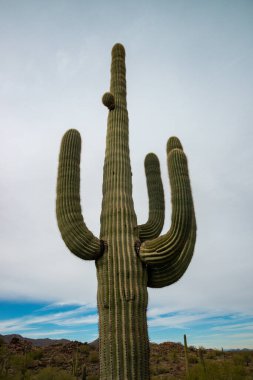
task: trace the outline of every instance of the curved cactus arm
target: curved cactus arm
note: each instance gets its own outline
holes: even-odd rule
[[[98,239],[89,231],[84,222],[81,211],[80,198],[80,164],[81,138],[79,133],[77,130],[71,129],[65,133],[62,140],[59,158],[58,176],[57,183],[57,190],[56,211],[58,224],[63,240],[72,253],[83,259],[89,260],[96,259],[102,255],[103,251],[103,242]]]
[[[164,193],[163,186],[161,178],[160,166],[159,161],[156,155],[150,152],[146,157],[144,162],[148,193],[149,201],[149,214],[148,221],[144,224],[138,226],[139,233],[139,237],[141,242],[152,239],[158,237],[162,230],[164,222],[165,212],[164,197]]]
[[[182,149],[180,141],[174,137],[168,140],[167,149],[168,165],[171,188],[172,214],[172,221],[170,230],[165,234],[155,239],[144,242],[141,246],[139,254],[142,261],[153,268],[158,266],[160,267],[176,259],[182,252],[191,233],[192,227],[194,230],[194,226],[192,223],[192,219],[194,215],[194,211],[186,157]]]
[[[187,269],[189,265],[193,255],[196,238],[196,224],[194,214],[192,220],[191,232],[181,252],[174,256],[163,265],[164,266],[158,267],[148,266],[148,281],[147,286],[153,288],[159,288],[171,285],[180,279],[183,275]]]

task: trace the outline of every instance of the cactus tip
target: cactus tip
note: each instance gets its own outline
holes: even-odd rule
[[[68,130],[67,130],[63,136],[62,140],[63,144],[65,141],[72,141],[73,139],[80,144],[81,144],[81,136],[78,130],[74,129],[70,129]]]
[[[184,150],[183,149],[182,145],[180,141],[177,137],[173,136],[174,137],[170,137],[167,143],[167,154],[169,154],[172,150],[177,148],[178,149]]]
[[[155,154],[151,152],[152,153],[148,153],[145,158],[144,165],[146,166],[152,164],[158,163],[159,165],[159,161],[158,158]]]
[[[123,57],[124,59],[125,55],[125,50],[124,46],[120,43],[116,43],[113,47],[112,49],[112,53],[113,57],[115,55],[119,55]]]

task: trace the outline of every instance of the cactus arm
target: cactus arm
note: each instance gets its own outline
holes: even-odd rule
[[[77,130],[71,129],[65,133],[62,140],[59,158],[57,189],[56,212],[58,224],[63,240],[72,253],[83,259],[90,260],[96,259],[102,255],[103,251],[103,242],[98,239],[89,231],[84,222],[81,210],[80,199],[80,162],[81,140],[80,134]]]
[[[194,215],[193,214],[192,222],[191,231],[189,236],[181,252],[174,256],[163,265],[159,267],[148,266],[148,281],[147,286],[151,288],[160,288],[171,285],[180,279],[183,275],[187,269],[189,265],[193,255],[196,238],[196,224]]]
[[[191,242],[195,239],[189,237],[196,231],[196,225],[192,221],[194,217],[194,210],[187,164],[187,160],[182,148],[180,141],[174,137],[168,141],[167,147],[169,176],[170,180],[172,197],[172,221],[170,230],[164,235],[152,240],[144,242],[141,246],[139,254],[142,261],[152,268],[161,267],[170,263],[175,262],[187,246],[187,241]]]
[[[159,236],[163,227],[164,221],[165,210],[164,201],[164,194],[162,181],[161,176],[159,161],[156,155],[150,152],[145,159],[145,172],[146,176],[148,193],[149,201],[149,216],[148,221],[144,224],[138,226],[140,242],[144,242],[142,241],[153,239]]]

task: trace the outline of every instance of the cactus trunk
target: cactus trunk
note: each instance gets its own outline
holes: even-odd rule
[[[137,222],[132,199],[132,177],[130,163],[128,137],[128,114],[126,106],[126,89],[124,48],[117,43],[112,52],[111,81],[110,90],[114,97],[115,109],[109,113],[104,167],[102,211],[101,216],[101,229],[100,238],[106,242],[105,251],[102,257],[96,261],[98,284],[98,298],[100,345],[100,379],[148,379],[148,340],[146,319],[147,297],[147,275],[144,265],[136,255],[135,247],[138,237]]]
[[[164,222],[164,195],[158,158],[152,153],[147,155],[145,162],[149,200],[149,218],[145,224],[138,225],[132,197],[132,174],[130,165],[128,119],[126,96],[126,83],[125,50],[121,44],[116,44],[112,50],[111,79],[110,91],[103,96],[103,102],[109,109],[103,179],[103,197],[102,202],[100,238],[95,237],[85,224],[81,211],[80,200],[80,159],[81,141],[79,133],[75,130],[68,131],[63,138],[59,160],[56,209],[59,229],[66,244],[73,253],[83,259],[96,261],[98,288],[97,295],[99,318],[100,380],[149,380],[149,346],[146,315],[148,298],[147,287],[162,287],[171,284],[179,279],[187,269],[193,253],[196,235],[196,225],[186,158],[180,141],[176,138],[170,138],[167,148],[168,166],[172,192],[172,226],[165,235],[159,236]]]
[[[186,375],[187,380],[189,377],[189,360],[188,351],[187,338],[185,333],[184,336],[184,347],[185,359]]]

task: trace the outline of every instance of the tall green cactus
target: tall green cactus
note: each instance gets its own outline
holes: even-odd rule
[[[109,109],[103,179],[103,193],[100,238],[95,237],[87,227],[82,216],[80,202],[80,161],[81,139],[78,131],[72,129],[66,132],[62,141],[59,159],[56,208],[58,223],[63,239],[70,250],[80,258],[96,262],[98,284],[99,338],[100,360],[100,379],[130,379],[134,380],[149,379],[149,346],[146,315],[148,298],[147,286],[156,288],[170,285],[179,279],[187,269],[193,253],[196,236],[196,228],[193,204],[187,166],[187,160],[180,142],[176,137],[170,138],[167,145],[167,154],[172,196],[172,220],[171,227],[167,233],[159,237],[164,224],[164,195],[158,158],[152,153],[148,154],[145,160],[145,168],[149,200],[149,218],[145,224],[138,225],[132,198],[132,176],[130,164],[128,134],[128,116],[126,100],[125,50],[121,44],[117,44],[112,48],[111,81],[110,91],[103,96],[102,101]]]

